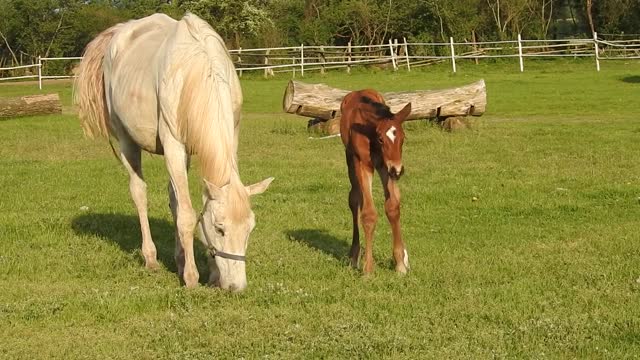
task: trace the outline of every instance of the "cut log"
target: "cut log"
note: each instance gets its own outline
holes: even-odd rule
[[[443,118],[454,116],[480,116],[485,112],[486,104],[486,89],[484,79],[474,83],[460,87],[437,90],[422,90],[402,92],[390,92],[382,94],[387,104],[394,113],[398,111],[405,105],[410,102],[412,103],[412,111],[408,119]],[[308,84],[291,80],[285,91],[283,101],[283,108],[285,112],[307,117],[318,118],[326,120],[332,119],[340,116],[340,105],[343,98],[350,91],[330,87],[324,84]]]
[[[58,93],[52,93],[54,94],[36,95],[25,96],[14,98],[0,98],[0,118],[10,118],[26,116],[61,113],[62,111],[62,105]]]

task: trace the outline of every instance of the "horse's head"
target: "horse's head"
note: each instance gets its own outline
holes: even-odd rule
[[[387,170],[390,177],[397,181],[404,172],[402,161],[402,147],[404,142],[405,136],[402,126],[402,124],[409,115],[411,111],[411,102],[401,110],[390,118],[378,121],[376,125],[376,139],[382,151],[382,158],[384,165]]]
[[[201,239],[208,248],[213,259],[209,264],[210,272],[209,284],[218,286],[225,290],[238,291],[243,291],[247,287],[245,264],[245,255],[248,244],[248,238],[255,225],[255,216],[250,207],[249,197],[264,192],[274,178],[269,178],[250,186],[234,186],[230,184],[220,187],[205,181],[204,208],[201,216],[199,229]]]

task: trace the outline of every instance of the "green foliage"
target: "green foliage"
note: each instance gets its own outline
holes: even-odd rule
[[[255,36],[259,32],[261,28],[270,23],[270,20],[264,7],[265,0],[183,0],[178,2],[180,8],[193,13],[208,21],[222,36],[229,40],[233,40],[235,48],[241,46],[241,38]]]
[[[515,39],[518,33],[529,39],[590,36],[587,10],[583,0],[305,0],[176,0],[0,0],[0,63],[18,62],[21,55],[24,63],[32,62],[39,56],[79,56],[87,43],[98,33],[116,23],[161,12],[178,19],[188,10],[204,18],[221,34],[231,48],[295,46],[300,44],[313,45],[362,45],[386,43],[391,39],[409,39],[425,41],[446,41],[451,36],[460,41],[482,40]],[[640,26],[640,2],[633,0],[594,1],[592,13],[595,29],[600,33],[637,33]]]

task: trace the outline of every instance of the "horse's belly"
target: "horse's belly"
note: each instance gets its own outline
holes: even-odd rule
[[[118,126],[121,132],[125,132],[127,136],[131,138],[138,146],[148,152],[158,154],[163,154],[162,146],[159,140],[158,131],[158,119],[157,110],[153,107],[143,106],[141,103],[137,104],[131,104],[129,103],[122,107],[123,104],[116,104],[121,106],[116,106],[116,112],[119,122]],[[126,111],[117,111],[121,108]]]
[[[159,140],[157,127],[150,127],[136,126],[136,127],[128,129],[128,131],[133,140],[143,149],[148,152],[156,154],[163,154],[162,146]]]

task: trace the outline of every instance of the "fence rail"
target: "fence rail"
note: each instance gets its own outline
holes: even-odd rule
[[[640,59],[640,39],[607,40],[599,39],[595,32],[592,39],[576,39],[548,40],[522,39],[519,34],[517,40],[469,42],[456,42],[451,37],[447,43],[422,43],[393,40],[385,44],[334,46],[305,46],[246,49],[234,49],[229,51],[240,76],[247,71],[263,71],[265,76],[271,76],[276,73],[289,72],[294,78],[298,70],[303,77],[305,71],[321,71],[342,68],[349,72],[353,66],[376,66],[397,70],[404,67],[409,71],[413,68],[447,61],[451,63],[453,73],[457,71],[456,60],[471,59],[477,62],[482,59],[511,58],[518,58],[520,72],[524,71],[525,58],[559,58],[568,57],[579,58],[590,57],[594,58],[596,71],[600,71],[600,60]],[[41,90],[43,79],[72,78],[72,65],[82,57],[38,57],[35,64],[0,68],[0,81],[37,78]],[[48,63],[65,61],[60,71],[60,64],[53,68],[47,67]]]

